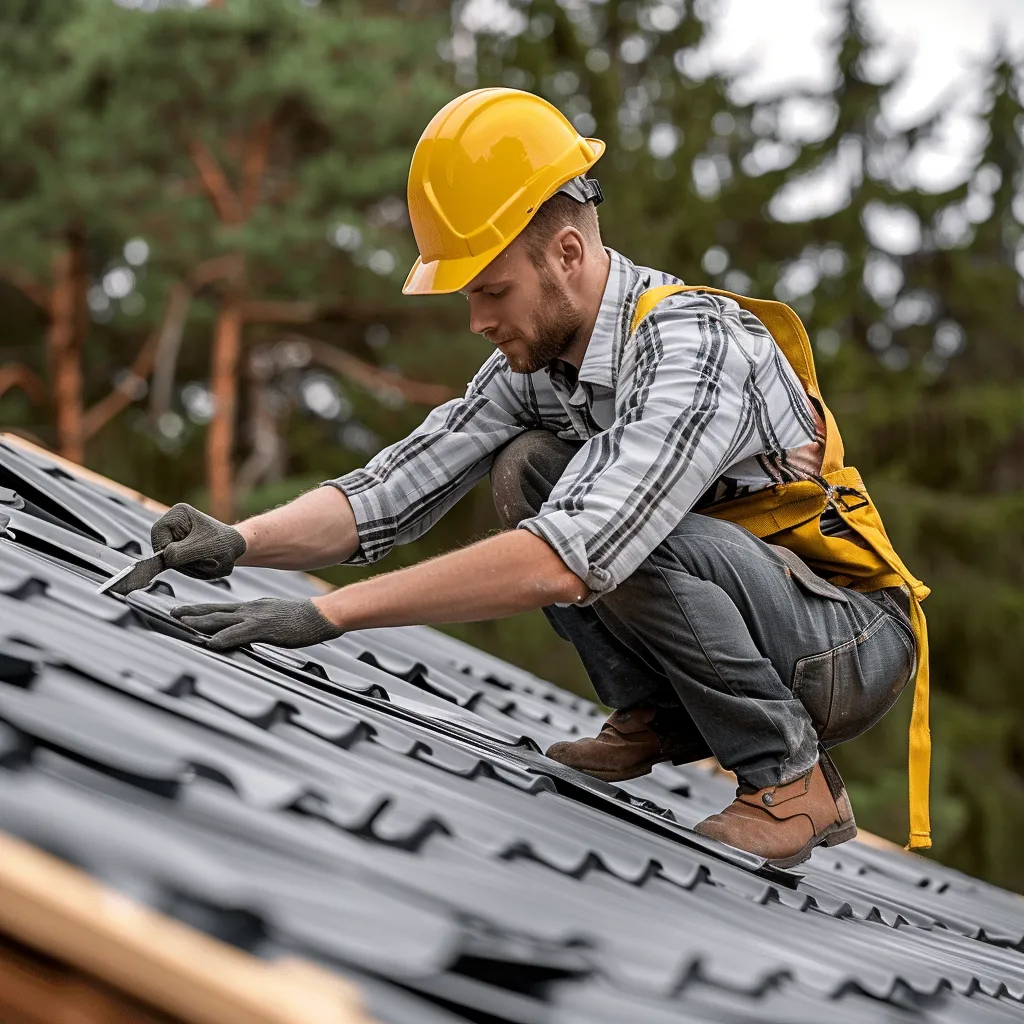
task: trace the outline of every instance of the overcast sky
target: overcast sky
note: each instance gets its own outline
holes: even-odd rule
[[[944,127],[942,149],[929,164],[929,185],[937,189],[958,179],[979,139],[970,115],[978,106],[980,80],[976,64],[993,51],[996,39],[1002,39],[1019,56],[1024,55],[1024,0],[866,0],[869,14],[883,48],[878,71],[908,63],[910,71],[886,112],[896,124],[906,124],[944,98],[948,99],[950,114]],[[720,8],[706,53],[717,67],[751,67],[738,84],[740,94],[748,97],[786,84],[827,85],[829,62],[826,45],[834,24],[834,4],[824,0],[712,0]]]
[[[1024,49],[1024,0],[867,0],[868,10],[891,64],[908,61],[912,71],[897,104],[898,112],[908,117],[926,108],[944,89],[974,92],[972,63],[991,51],[995,40],[1003,37],[1018,54]],[[834,23],[834,4],[821,0],[713,0],[720,11],[708,49],[716,62],[726,64],[749,60],[755,69],[746,79],[746,86],[755,91],[785,83],[825,84],[828,63],[823,46]]]
[[[874,71],[880,74],[906,64],[910,71],[885,110],[896,127],[903,127],[940,103],[947,114],[939,147],[922,153],[912,177],[923,187],[938,190],[962,181],[981,140],[972,113],[978,110],[981,84],[978,65],[1001,38],[1016,56],[1024,58],[1024,0],[865,0],[870,20],[881,44]],[[792,84],[827,87],[830,62],[827,43],[835,27],[837,0],[690,0],[712,9],[712,31],[694,68],[744,69],[737,85],[738,98],[745,99]],[[467,22],[492,27],[521,23],[521,16],[512,14],[507,0],[466,0],[465,10],[474,12]]]

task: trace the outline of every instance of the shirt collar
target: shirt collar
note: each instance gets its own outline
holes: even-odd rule
[[[606,248],[610,261],[609,273],[593,331],[578,374],[578,379],[610,389],[614,388],[618,373],[618,362],[621,355],[621,340],[625,337],[623,323],[631,305],[629,301],[633,291],[632,284],[636,272],[632,263],[614,250]]]

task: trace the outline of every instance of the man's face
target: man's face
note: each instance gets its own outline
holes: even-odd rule
[[[518,238],[463,290],[470,304],[470,330],[485,337],[501,350],[514,373],[534,373],[564,354],[577,338],[583,323],[582,313],[568,290],[555,260],[549,259],[537,267]]]

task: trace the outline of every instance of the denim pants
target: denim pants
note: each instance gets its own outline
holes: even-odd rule
[[[768,544],[733,523],[690,512],[627,580],[591,606],[547,607],[545,613],[559,635],[573,643],[602,703],[621,710],[641,704],[683,707],[682,727],[692,759],[713,755],[743,782],[758,789],[792,781],[816,764],[819,742],[828,747],[862,734],[886,714],[913,675],[917,655],[905,595],[895,588],[866,595],[833,586],[813,573],[793,552]],[[536,514],[579,446],[536,429],[521,435],[498,453],[490,475],[495,504],[505,529]]]

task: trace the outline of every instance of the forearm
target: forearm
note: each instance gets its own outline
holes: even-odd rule
[[[246,552],[235,564],[297,570],[308,570],[347,561],[359,548],[359,539],[354,516],[347,497],[335,487],[319,487],[285,505],[244,521],[235,527],[246,541]]]
[[[313,600],[324,615],[343,630],[373,627],[475,621],[509,616],[555,603],[571,603],[583,600],[590,593],[580,579],[573,574],[545,541],[525,531],[513,530],[410,567],[353,584]]]

